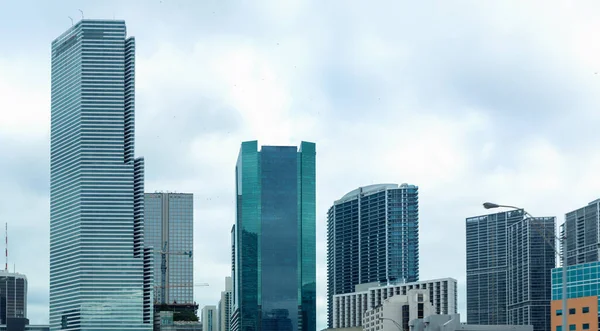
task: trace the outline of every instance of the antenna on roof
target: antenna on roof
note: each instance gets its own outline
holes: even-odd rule
[[[68,17],[71,21],[73,27],[74,23],[73,19],[69,16]]]
[[[84,19],[84,15],[82,10],[80,8],[79,10],[81,14],[82,20]]]

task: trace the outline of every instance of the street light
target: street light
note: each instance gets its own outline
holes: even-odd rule
[[[388,320],[394,323],[394,324],[398,329],[400,331],[404,331],[404,330],[400,324],[394,320],[390,318],[387,318],[379,317],[379,320]]]
[[[562,255],[555,246],[550,243],[548,238],[546,237],[545,233],[541,232],[540,233],[543,239],[551,246],[555,253],[561,259],[562,269],[562,331],[567,331],[567,280],[566,251],[566,228],[564,234],[560,238],[555,236],[553,237],[554,241],[559,240],[563,248]],[[517,210],[523,210],[525,216],[529,216],[533,222],[537,222],[535,217],[534,217],[523,209],[518,207],[505,205],[501,205],[489,202],[485,202],[482,206],[486,209],[500,208],[500,207],[512,209]]]

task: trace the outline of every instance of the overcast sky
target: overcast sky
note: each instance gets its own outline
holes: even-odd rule
[[[234,168],[241,141],[258,140],[259,144],[298,145],[302,139],[317,143],[317,193],[318,329],[326,327],[326,211],[336,199],[359,186],[380,183],[408,183],[420,186],[420,279],[453,277],[459,280],[459,309],[465,311],[465,217],[486,213],[480,206],[484,200],[523,206],[533,215],[556,216],[561,223],[565,213],[600,197],[600,110],[600,25],[598,1],[326,1],[238,0],[52,1],[0,0],[0,223],[9,222],[9,263],[29,278],[29,317],[32,323],[48,323],[50,43],[76,20],[85,17],[126,19],[129,34],[137,37],[136,114],[136,155],[146,157],[146,188],[150,193],[157,190],[195,193],[195,279],[211,286],[196,289],[195,297],[200,305],[216,304],[230,269],[230,230],[234,220]]]

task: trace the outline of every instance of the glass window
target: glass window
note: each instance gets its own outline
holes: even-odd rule
[[[582,327],[583,330],[589,330],[589,324],[585,323],[587,324],[583,324]]]
[[[589,307],[583,307],[582,309],[582,313],[589,313]]]
[[[576,309],[574,308],[570,308],[569,311],[569,315],[577,314],[576,313]]]
[[[556,316],[562,316],[562,310],[556,310]]]
[[[562,326],[557,326],[556,329],[556,331],[562,331]]]
[[[570,326],[569,324],[569,331],[574,331],[576,330],[576,326],[575,324],[571,324]]]

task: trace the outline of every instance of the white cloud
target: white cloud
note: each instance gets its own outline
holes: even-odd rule
[[[39,71],[41,66],[32,58],[3,60],[0,56],[0,109],[1,113],[0,126],[0,136],[5,136],[10,139],[43,139],[49,132],[49,113],[48,108],[50,97],[50,90],[47,84],[49,68]],[[33,84],[30,80],[32,76],[37,78]],[[34,62],[30,65],[29,61]]]

